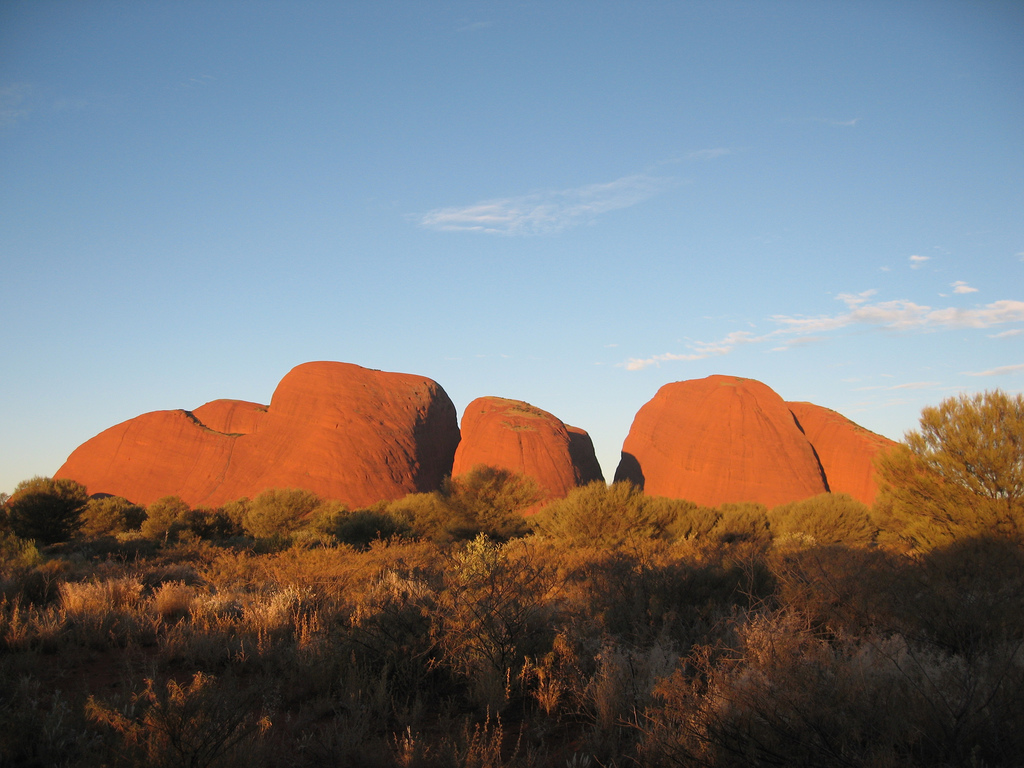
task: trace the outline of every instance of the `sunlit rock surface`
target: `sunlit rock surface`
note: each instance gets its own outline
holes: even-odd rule
[[[106,430],[77,448],[55,475],[83,482],[91,493],[117,494],[142,505],[166,495],[177,495],[193,506],[214,506],[270,488],[302,488],[356,506],[436,489],[451,469],[459,437],[456,410],[438,383],[420,376],[371,370],[345,363],[313,362],[297,366],[281,380],[268,407],[243,401],[217,400],[189,412],[182,410],[147,413]]]
[[[574,487],[603,477],[589,435],[582,429],[567,426],[554,415],[521,401],[494,397],[481,397],[471,402],[464,411],[461,425],[462,439],[457,450],[452,473],[456,477],[467,472],[480,463],[528,475],[535,479],[548,498],[561,497]]]
[[[870,506],[874,501],[877,491],[877,485],[873,463],[876,456],[894,446],[895,442],[861,427],[835,411],[806,402],[791,402],[787,404],[815,450],[832,492],[848,494]]]
[[[753,501],[771,506],[813,496],[830,489],[810,441],[804,435],[785,401],[765,384],[751,379],[716,375],[707,378],[666,384],[637,414],[622,449],[622,458],[614,479],[633,481],[651,495],[685,499],[710,507],[729,502]]]

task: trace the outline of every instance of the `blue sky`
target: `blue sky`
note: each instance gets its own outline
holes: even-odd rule
[[[113,424],[151,410],[195,407],[218,397],[268,402],[277,382],[294,364],[325,359],[430,376],[446,389],[460,412],[478,395],[523,399],[591,432],[606,477],[611,477],[634,414],[664,383],[722,373],[759,378],[788,400],[811,400],[895,439],[916,425],[922,407],[961,391],[1024,390],[1024,6],[1014,2],[271,2],[8,2],[0,6],[0,432],[0,490],[11,492],[19,479],[54,473],[76,446]]]

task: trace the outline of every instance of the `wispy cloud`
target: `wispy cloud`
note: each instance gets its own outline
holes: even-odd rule
[[[929,389],[940,385],[940,382],[927,381],[923,382],[912,382],[888,386],[879,386],[877,385],[854,388],[853,391],[887,391],[908,390]]]
[[[976,292],[978,291],[978,289],[970,286],[964,281],[956,281],[950,285],[954,288],[954,293],[959,294],[964,294]]]
[[[31,110],[22,104],[31,88],[26,84],[21,83],[0,87],[0,128],[27,118]]]
[[[1024,334],[1024,329],[1011,329],[1013,330],[1008,330],[998,333],[989,335],[989,338],[1003,338],[1012,337]]]
[[[979,372],[962,372],[962,375],[972,376],[976,377],[1005,375],[1019,371],[1024,371],[1024,363],[1012,365],[1002,366],[988,370]]]
[[[685,160],[704,161],[716,159],[716,158],[733,154],[735,151],[729,148],[720,147],[706,149],[690,152],[685,155]]]
[[[494,25],[494,21],[462,21],[456,29],[457,32],[470,32],[491,27]]]
[[[820,118],[817,122],[821,122],[838,127],[855,127],[862,118],[856,118],[848,120],[840,120],[824,118]]]
[[[910,265],[912,269],[917,269],[930,259],[931,257],[919,255],[910,255],[909,259]]]
[[[874,289],[855,294],[841,294],[836,298],[846,304],[846,311],[831,315],[803,316],[775,315],[769,318],[776,328],[762,334],[746,331],[734,331],[717,341],[688,343],[688,352],[659,354],[646,358],[631,358],[619,365],[629,370],[639,370],[668,361],[692,361],[728,354],[741,345],[770,341],[783,344],[773,348],[773,352],[850,326],[867,326],[902,332],[924,332],[960,328],[983,329],[1006,323],[1024,321],[1024,301],[1002,300],[983,306],[965,309],[956,307],[935,308],[905,300],[873,302]]]
[[[463,231],[505,235],[530,235],[549,234],[592,221],[602,214],[638,204],[656,195],[673,183],[671,179],[639,174],[624,177],[608,183],[594,184],[566,190],[548,191],[515,197],[487,200],[466,206],[439,208],[417,217],[420,226],[439,231]]]

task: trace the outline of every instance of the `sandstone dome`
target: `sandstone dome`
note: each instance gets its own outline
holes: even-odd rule
[[[524,474],[534,478],[547,498],[562,497],[576,486],[603,479],[590,437],[584,430],[566,425],[552,414],[521,401],[495,397],[481,397],[471,402],[465,409],[461,423],[462,439],[456,452],[452,475],[458,477],[480,463]]]
[[[456,410],[439,384],[422,376],[373,370],[340,362],[311,362],[295,367],[280,382],[268,406],[237,400],[215,400],[191,411],[178,410],[147,413],[112,427],[78,447],[54,476],[75,479],[91,492],[119,495],[144,505],[165,495],[178,495],[191,506],[214,506],[271,488],[300,488],[356,506],[398,498],[408,493],[435,490],[450,471],[459,436]]]

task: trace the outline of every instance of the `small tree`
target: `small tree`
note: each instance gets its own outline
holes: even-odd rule
[[[927,407],[922,412],[919,431],[907,432],[903,444],[879,458],[880,492],[875,508],[881,524],[918,546],[934,546],[962,536],[983,533],[1000,533],[1020,536],[1024,523],[1024,395],[1011,396],[998,390],[972,396],[962,395],[945,400],[937,407]]]
[[[81,515],[88,501],[88,493],[85,487],[73,480],[63,478],[35,477],[18,484],[7,504],[9,523],[12,531],[21,538],[34,540],[41,544],[50,544],[65,541],[75,535],[81,526]]]
[[[175,539],[178,533],[186,527],[186,517],[190,511],[189,505],[177,496],[167,496],[156,500],[147,507],[147,516],[141,527],[141,531],[144,536],[151,539]]]
[[[769,512],[768,517],[776,545],[790,546],[834,545],[868,545],[874,540],[874,530],[868,507],[847,494],[827,493],[777,506]]]
[[[82,516],[83,523],[81,531],[83,535],[98,537],[138,529],[146,518],[146,512],[144,508],[118,496],[105,496],[107,497],[89,499]]]
[[[244,512],[242,523],[246,532],[257,538],[270,538],[291,535],[301,528],[312,514],[322,503],[320,498],[315,494],[302,489],[270,489],[259,494]]]
[[[500,540],[505,540],[526,534],[530,530],[523,514],[542,500],[542,493],[533,477],[480,463],[463,475],[445,480],[442,489],[443,502],[453,516],[449,530],[455,538],[471,538],[480,532]]]

